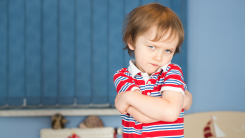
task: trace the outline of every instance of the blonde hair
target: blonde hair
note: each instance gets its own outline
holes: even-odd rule
[[[134,51],[130,49],[127,43],[131,42],[133,46],[134,45],[138,36],[142,35],[148,31],[151,27],[156,26],[157,28],[157,33],[155,37],[156,38],[151,41],[158,41],[165,35],[169,32],[171,32],[170,33],[167,39],[171,39],[176,37],[177,36],[179,41],[175,51],[175,53],[179,53],[180,52],[180,48],[184,40],[184,30],[181,21],[177,15],[169,8],[157,3],[150,3],[152,4],[143,5],[136,8],[131,11],[125,19],[124,21],[123,34],[123,41],[125,45],[124,49],[126,50],[127,49],[130,56],[134,57]]]

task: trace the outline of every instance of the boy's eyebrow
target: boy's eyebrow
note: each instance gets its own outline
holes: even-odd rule
[[[171,48],[168,50],[174,51],[176,49]]]
[[[148,45],[150,45],[156,47],[161,47],[159,46],[158,46],[150,42],[152,41],[149,40],[145,43]],[[172,51],[173,51],[176,49],[174,48],[165,48]]]
[[[149,45],[155,46],[156,47],[160,47],[158,46],[154,44],[153,44],[151,40],[147,40],[146,43]]]
[[[148,43],[145,44],[157,47],[160,47],[154,44],[146,42]]]

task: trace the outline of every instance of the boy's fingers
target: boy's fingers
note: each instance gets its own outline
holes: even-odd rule
[[[122,114],[126,115],[127,113],[128,112],[123,112],[120,114]]]

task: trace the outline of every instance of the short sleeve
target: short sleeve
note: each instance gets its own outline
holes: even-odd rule
[[[114,82],[116,89],[117,93],[128,91],[132,91],[138,89],[140,90],[138,85],[135,84],[134,79],[130,76],[128,72],[118,71],[114,74]]]
[[[167,90],[176,91],[183,93],[185,96],[186,85],[184,81],[183,74],[181,68],[179,66],[172,64],[169,69],[170,70],[167,70],[164,80],[163,87],[162,85],[161,91]]]

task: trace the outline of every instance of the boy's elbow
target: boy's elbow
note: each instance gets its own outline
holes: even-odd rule
[[[173,113],[169,115],[169,122],[173,122],[177,120],[179,118],[179,114],[175,112],[173,112]]]
[[[180,112],[173,110],[169,110],[164,112],[163,112],[161,116],[161,120],[164,121],[169,122],[173,122],[177,120],[179,118]]]

